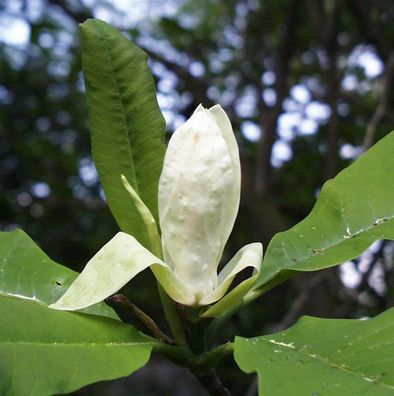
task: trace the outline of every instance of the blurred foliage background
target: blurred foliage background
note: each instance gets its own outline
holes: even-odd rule
[[[187,118],[200,102],[206,107],[220,102],[231,118],[241,151],[243,175],[242,198],[239,216],[225,253],[224,262],[242,245],[251,241],[262,241],[265,247],[274,234],[295,224],[309,213],[324,181],[332,177],[393,128],[394,32],[394,3],[388,0],[83,0],[0,0],[0,228],[6,231],[20,226],[56,261],[80,271],[86,262],[118,229],[108,209],[90,156],[89,125],[80,58],[79,23],[90,17],[105,20],[120,29],[149,54],[151,67],[157,82],[158,100],[167,121],[169,134]],[[236,335],[251,336],[287,328],[303,314],[329,317],[352,318],[372,316],[394,305],[393,242],[377,242],[360,258],[326,271],[298,276],[267,294],[237,314],[223,332],[223,341]],[[205,395],[187,371],[155,357],[148,366],[128,379],[93,385],[79,391],[75,395]],[[160,312],[154,278],[146,271],[125,292],[131,300],[160,321]],[[224,382],[236,395],[256,395],[256,383],[252,377],[239,372],[229,358],[219,369]]]

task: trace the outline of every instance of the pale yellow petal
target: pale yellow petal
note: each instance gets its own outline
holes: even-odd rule
[[[260,271],[263,254],[262,243],[252,243],[245,246],[236,253],[236,254],[222,270],[219,275],[219,286],[212,292],[199,301],[199,305],[206,305],[214,303],[223,297],[237,274],[248,267],[253,267],[255,273]]]
[[[221,316],[233,308],[238,306],[242,303],[242,299],[251,288],[256,281],[259,273],[257,273],[246,279],[239,284],[222,298],[212,305],[207,307],[202,308],[199,316],[204,318]]]
[[[162,285],[169,295],[181,303],[188,303],[193,302],[193,297],[187,289],[180,282],[165,263],[155,256],[145,248],[133,237],[123,232],[119,232],[88,262],[84,269],[61,298],[49,307],[60,310],[76,310],[84,308],[99,302],[118,291],[127,283],[140,272],[149,267],[155,267],[160,268],[161,278],[171,278],[171,283]],[[176,290],[173,284],[177,284]]]

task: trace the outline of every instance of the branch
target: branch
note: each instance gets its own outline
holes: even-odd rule
[[[152,51],[146,48],[141,47],[148,55],[152,59],[163,64],[166,68],[175,73],[177,77],[185,83],[186,90],[192,92],[197,103],[203,103],[207,106],[212,106],[213,102],[208,98],[207,93],[209,86],[205,80],[196,77],[191,74],[188,69],[171,60],[167,59],[159,54]],[[80,23],[93,16],[88,10],[78,11],[71,7],[67,1],[63,0],[47,0],[48,4],[60,7],[64,13],[77,22]]]
[[[375,268],[378,264],[380,260],[384,260],[384,247],[388,242],[387,240],[383,240],[378,250],[372,254],[372,258],[367,271],[363,274],[360,282],[357,288],[357,293],[356,298],[358,301],[358,296],[363,290],[367,289],[368,293],[374,296],[378,304],[379,309],[384,311],[385,307],[384,297],[379,294],[374,287],[369,284],[372,274]]]
[[[327,97],[327,101],[330,107],[331,113],[327,128],[327,144],[328,148],[327,152],[325,168],[325,179],[329,179],[335,176],[337,172],[338,148],[338,128],[339,118],[337,108],[340,81],[337,64],[338,50],[338,42],[337,38],[340,25],[340,12],[339,1],[334,1],[334,2],[329,25],[329,30],[326,42],[323,43],[329,63],[327,78],[328,83],[327,89],[328,93]]]
[[[379,309],[383,310],[388,307],[386,305],[382,300],[382,296],[378,295],[374,289],[369,285],[370,277],[375,267],[380,260],[384,258],[384,247],[388,242],[387,240],[383,240],[378,250],[374,253],[372,253],[372,257],[367,270],[363,273],[360,281],[356,289],[350,289],[344,288],[347,290],[347,294],[350,298],[343,304],[340,305],[334,312],[333,317],[342,317],[346,318],[353,314],[360,306],[360,301],[359,297],[361,293],[366,291],[371,294],[375,297],[379,305]],[[354,260],[355,263],[359,262],[359,259]],[[359,273],[361,271],[357,265]]]
[[[295,300],[282,320],[279,324],[274,327],[274,332],[280,331],[287,328],[293,324],[297,319],[302,312],[305,305],[310,299],[312,295],[313,290],[320,286],[323,281],[326,280],[329,274],[327,271],[322,271],[313,276],[310,280],[299,295]]]
[[[392,52],[386,65],[386,69],[381,79],[380,96],[379,94],[378,104],[372,116],[367,125],[366,132],[364,137],[363,146],[363,151],[365,151],[372,145],[377,128],[381,121],[385,115],[389,104],[390,90],[391,83],[394,78],[394,52]]]
[[[200,382],[208,392],[212,396],[231,396],[230,392],[221,382],[215,370],[212,370],[208,372],[202,371],[195,369],[189,369]]]
[[[154,337],[158,340],[165,343],[172,345],[176,345],[175,341],[163,333],[153,319],[145,313],[134,304],[129,301],[127,297],[121,294],[116,294],[111,296],[106,299],[106,302],[112,307],[122,311],[118,313],[122,316],[129,314],[136,316],[145,326]]]
[[[340,8],[338,0],[333,1],[328,16],[323,14],[319,8],[317,2],[312,0],[306,0],[306,5],[311,22],[325,52],[328,63],[328,68],[324,67],[326,65],[322,63],[323,73],[325,73],[327,84],[327,102],[330,107],[331,113],[327,128],[327,152],[325,162],[325,173],[324,178],[328,179],[332,177],[336,174],[336,167],[338,155],[338,138],[337,134],[339,119],[337,109],[337,105],[339,94],[339,85],[340,81],[337,64],[338,46],[338,42],[337,38],[340,25]]]
[[[148,55],[151,59],[158,62],[162,64],[169,70],[173,72],[177,77],[179,79],[184,82],[185,89],[193,94],[195,101],[199,103],[203,103],[205,107],[210,107],[215,104],[208,98],[207,93],[209,86],[204,79],[193,76],[188,69],[181,65],[173,61],[168,59],[161,55],[145,47],[141,47]]]
[[[284,34],[282,45],[279,51],[275,72],[276,76],[276,82],[274,87],[277,95],[275,104],[273,108],[269,110],[269,114],[266,120],[261,120],[264,125],[264,132],[261,137],[258,144],[258,151],[255,186],[255,191],[259,196],[267,190],[269,177],[272,169],[271,163],[272,149],[276,139],[276,128],[278,118],[282,111],[282,104],[288,92],[288,77],[291,58],[294,51],[294,45],[296,37],[296,27],[299,4],[296,0],[292,0],[289,5],[285,23],[286,28]],[[263,115],[266,105],[262,98],[261,92],[259,92],[259,108]]]
[[[319,7],[319,3],[314,0],[306,0],[306,6],[310,19],[311,25],[312,23],[313,28],[318,36],[320,41],[324,43],[327,41],[327,30],[328,28],[324,17]]]
[[[245,396],[253,396],[258,395],[258,376],[255,374],[245,394]]]
[[[60,7],[66,15],[67,15],[76,22],[78,23],[82,23],[83,22],[87,19],[92,17],[92,14],[86,10],[80,11],[78,11],[72,8],[68,2],[64,0],[47,0],[48,4]]]
[[[377,23],[372,23],[370,18],[371,10],[366,7],[367,2],[358,0],[346,0],[347,5],[350,11],[353,13],[355,22],[359,30],[364,37],[370,42],[375,45],[380,56],[382,60],[387,61],[390,55],[390,44],[385,42],[383,38],[384,37],[380,31]]]

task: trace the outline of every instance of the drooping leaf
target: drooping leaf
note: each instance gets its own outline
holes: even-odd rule
[[[126,376],[146,364],[149,358],[153,343],[145,338],[132,327],[115,320],[94,315],[52,310],[43,305],[22,299],[0,295],[0,394],[14,396],[28,395],[39,396],[68,393],[93,382],[113,379]]]
[[[139,242],[148,247],[148,241],[142,220],[124,188],[121,179],[122,173],[127,179],[157,220],[158,216],[157,200],[158,186],[165,150],[164,141],[165,123],[157,103],[153,78],[147,66],[147,56],[143,51],[128,40],[116,29],[99,20],[88,20],[81,25],[83,47],[82,52],[83,69],[87,93],[92,141],[92,153],[109,206],[118,224],[123,231],[133,235]]]
[[[285,279],[289,276],[291,271],[313,271],[336,265],[358,256],[375,241],[381,239],[394,239],[394,132],[391,132],[348,167],[331,180],[325,183],[317,202],[311,213],[302,221],[289,230],[279,233],[271,240],[264,258],[262,268],[254,289],[262,287],[267,289]]]
[[[20,298],[47,305],[54,303],[66,291],[79,273],[58,264],[54,262],[32,241],[30,237],[21,230],[16,230],[12,232],[0,232],[0,295]],[[108,317],[115,319],[119,318],[112,309],[103,303],[100,303],[85,309],[84,312]]]
[[[308,317],[302,317],[296,325],[282,332],[261,337],[248,339],[237,337],[235,341],[235,359],[240,368],[247,373],[257,372],[259,377],[259,394],[265,396],[278,395],[297,396],[301,395],[348,396],[360,395],[375,396],[394,395],[394,308],[372,319],[364,320],[323,319]]]

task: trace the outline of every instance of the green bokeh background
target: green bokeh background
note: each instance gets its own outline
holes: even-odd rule
[[[206,107],[219,102],[231,117],[241,152],[243,176],[242,197],[239,216],[223,258],[224,262],[243,245],[252,241],[267,243],[276,232],[289,228],[308,214],[323,182],[337,173],[359,155],[365,142],[378,140],[394,128],[393,90],[387,89],[393,81],[393,55],[389,47],[394,37],[392,19],[394,7],[391,1],[224,0],[134,0],[126,1],[8,0],[0,4],[0,226],[3,231],[21,227],[56,261],[80,272],[87,260],[119,230],[107,207],[90,155],[89,126],[81,67],[78,24],[91,16],[109,21],[148,52],[169,134],[188,117],[200,102]],[[290,325],[303,314],[328,317],[352,318],[375,315],[394,304],[393,243],[385,242],[364,258],[351,264],[353,284],[344,284],[337,267],[318,274],[304,274],[280,286],[238,313],[223,331],[222,339],[232,339],[236,333],[248,337],[281,329]],[[79,391],[74,395],[203,395],[203,391],[187,371],[154,356],[150,364],[129,378],[91,386]],[[158,321],[162,321],[154,277],[146,270],[124,292]],[[253,378],[240,372],[229,357],[218,369],[224,381],[236,394],[254,395],[256,388]]]

